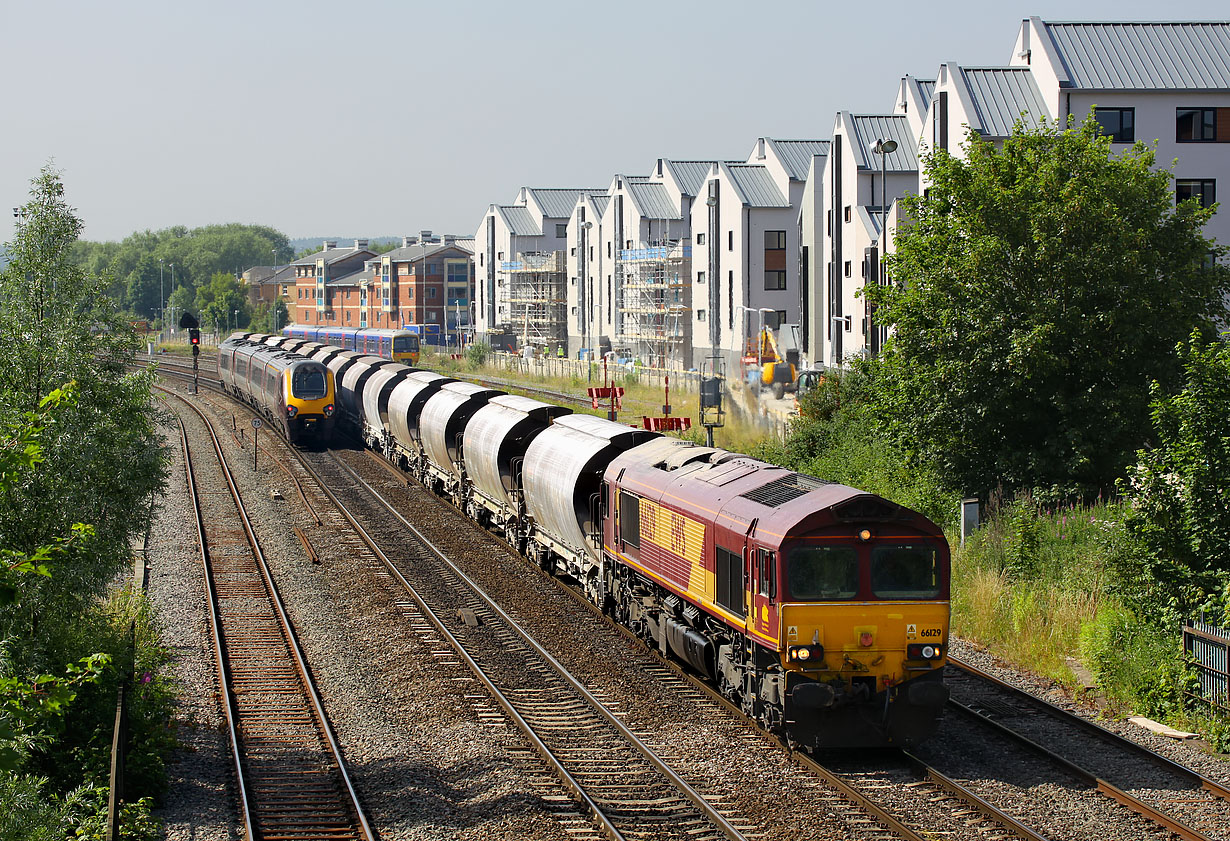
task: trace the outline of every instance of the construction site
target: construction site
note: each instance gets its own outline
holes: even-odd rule
[[[541,348],[554,348],[567,343],[566,321],[567,285],[564,251],[544,253],[518,253],[517,260],[501,263],[501,270],[508,277],[509,328],[517,335],[520,346],[535,346]]]
[[[690,282],[691,247],[688,240],[660,242],[636,249],[619,250],[616,265],[618,327],[616,341],[646,365],[665,369],[683,367],[691,356],[691,344],[687,321],[690,317],[691,299]]]

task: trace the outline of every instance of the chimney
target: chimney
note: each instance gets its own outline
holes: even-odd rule
[[[323,243],[323,250],[329,250],[337,248],[337,241],[325,240]]]
[[[409,247],[417,244],[418,239],[414,236],[403,236],[402,241],[402,247]]]
[[[369,240],[365,239],[354,239],[354,250],[365,250],[368,248]]]
[[[656,177],[661,178],[663,175],[663,159],[658,157],[656,165]]]
[[[420,233],[420,238],[423,243],[428,243],[433,241],[433,235],[432,231],[428,230],[422,230]]]
[[[443,235],[442,240],[444,245],[452,245],[456,240],[456,236],[455,235]]]

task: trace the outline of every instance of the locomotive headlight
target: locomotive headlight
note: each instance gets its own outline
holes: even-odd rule
[[[864,528],[858,532],[857,537],[861,542],[865,542],[870,540],[873,535],[872,530]]]
[[[296,416],[298,411],[297,407],[293,405],[288,405],[286,408],[288,418],[292,418]]]
[[[810,652],[808,648],[803,648],[797,651],[797,658],[800,660],[807,660],[810,656]]]
[[[927,645],[922,648],[922,657],[925,659],[930,659],[934,658],[935,654],[935,650],[933,646]]]
[[[943,656],[942,646],[929,644],[909,644],[907,647],[907,659],[914,660],[935,660]]]
[[[330,403],[325,406],[323,411],[326,417],[331,417],[335,409],[334,404]]]

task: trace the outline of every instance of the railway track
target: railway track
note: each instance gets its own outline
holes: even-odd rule
[[[851,826],[866,825],[866,833],[860,832],[856,837],[893,837],[912,838],[933,837],[936,830],[948,837],[1047,838],[1006,813],[1012,809],[998,808],[989,801],[998,799],[993,795],[986,797],[927,766],[917,758],[903,755],[900,770],[882,773],[878,770],[847,771],[837,774],[817,766],[809,772],[825,782],[823,787],[808,786]],[[1220,818],[1215,811],[1211,818],[1196,818],[1192,821],[1198,828],[1202,820],[1211,825],[1212,832],[1204,832],[1165,815],[1153,816],[1149,808],[1134,810],[1150,817],[1157,833],[1192,839],[1229,837],[1216,832]],[[1214,792],[1215,783],[1204,784],[1192,771],[1175,765],[1192,780],[1194,792],[1211,792],[1213,796],[1185,798],[1168,805],[1190,813],[1204,808],[1206,801],[1215,802],[1226,795]],[[887,797],[888,805],[878,807],[874,801],[884,801],[883,790],[887,787],[911,791],[914,800],[928,804],[929,814],[922,819],[909,808],[900,808],[900,794]],[[414,621],[431,624],[416,604],[407,614]],[[1097,776],[1087,775],[1084,783],[1099,791],[1108,791]],[[725,702],[701,682],[700,687],[720,703]],[[802,767],[815,764],[809,757],[799,756]],[[456,617],[443,617],[444,632]],[[833,799],[829,789],[842,790],[841,798]],[[575,729],[575,719],[566,719],[573,723],[560,726]],[[1144,801],[1129,795],[1125,802]],[[592,610],[588,602],[578,596],[578,601]],[[390,471],[403,481],[405,477],[395,471]],[[680,671],[667,661],[664,666]],[[938,820],[940,813],[947,813],[944,820]],[[956,828],[948,829],[948,821]]]
[[[245,840],[297,839],[301,841],[373,841],[374,837],[355,792],[307,666],[269,572],[220,441],[208,417],[189,401],[179,398],[192,412],[190,422],[201,426],[213,444],[212,459],[193,452],[187,430],[188,424],[181,415],[181,440],[194,508],[219,672],[220,689],[227,721]]]
[[[954,691],[949,705],[964,719],[975,721],[1021,747],[1055,763],[1115,803],[1141,816],[1160,830],[1189,841],[1230,838],[1230,789],[1141,745],[1011,685],[969,663],[951,657],[946,679]]]
[[[621,722],[619,715],[589,690],[525,631],[448,558],[355,473],[332,455],[309,459],[316,481],[409,598],[400,605],[412,625],[429,626],[468,668],[607,837],[614,839],[685,837],[697,839],[744,839],[754,826],[707,801],[683,776]],[[391,516],[400,521],[401,534],[378,543],[368,531]],[[358,487],[363,495],[343,503],[330,488]]]
[[[895,779],[855,766],[838,773],[805,753],[790,753],[801,772],[791,780],[851,829],[851,838],[924,840],[932,838],[940,826],[947,839],[1016,838],[1025,841],[1043,841],[1047,836],[1028,827],[971,790],[910,754],[901,752],[895,763],[905,769]],[[697,696],[701,705],[728,712],[751,727],[769,742],[785,747],[779,737],[762,729],[746,718],[741,710],[704,681],[655,650],[644,647],[638,637],[597,610],[580,591],[541,571],[541,575],[606,626],[633,643],[656,663],[645,672],[663,683],[682,683]],[[400,483],[408,481],[404,475],[371,452],[372,461]],[[445,500],[439,500],[442,507],[464,516]]]

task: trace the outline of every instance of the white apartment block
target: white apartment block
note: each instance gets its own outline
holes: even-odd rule
[[[869,117],[839,112],[822,183],[823,221],[813,207],[811,231],[801,212],[804,271],[810,285],[804,315],[805,359],[815,365],[835,365],[854,355],[876,353],[885,336],[859,294],[864,283],[880,282],[881,250],[890,248],[898,210],[895,199],[927,188],[919,159],[934,148],[960,156],[969,129],[992,141],[1006,138],[1019,118],[1035,125],[1045,118],[1065,125],[1070,115],[1079,123],[1093,112],[1119,152],[1137,140],[1157,145],[1157,167],[1173,169],[1177,201],[1195,197],[1208,205],[1217,200],[1217,186],[1230,184],[1230,117],[1230,23],[1050,23],[1035,17],[1023,21],[1008,64],[1001,67],[967,67],[954,63],[941,64],[935,81],[903,77],[891,117]],[[1206,228],[1206,235],[1230,243],[1230,213],[1219,211]],[[871,151],[877,139],[893,139],[898,150],[882,157]],[[883,214],[888,216],[887,235],[880,236]],[[814,243],[821,243],[822,256],[813,253]]]
[[[884,336],[860,291],[865,283],[877,283],[881,269],[882,227],[884,215],[897,197],[916,190],[920,171],[916,138],[906,114],[868,115],[838,112],[833,129],[833,137],[820,184],[824,208],[819,230],[808,235],[809,242],[819,242],[819,256],[810,260],[809,318],[803,328],[807,350],[804,359],[814,365],[835,365],[852,355],[877,352]],[[876,154],[877,142],[896,144],[892,152]]]
[[[475,292],[476,334],[481,339],[497,333],[515,333],[525,341],[548,345],[561,343],[565,339],[566,283],[564,254],[567,246],[567,224],[578,197],[584,192],[603,193],[600,189],[594,190],[522,187],[512,205],[490,205],[475,235],[476,288]]]

